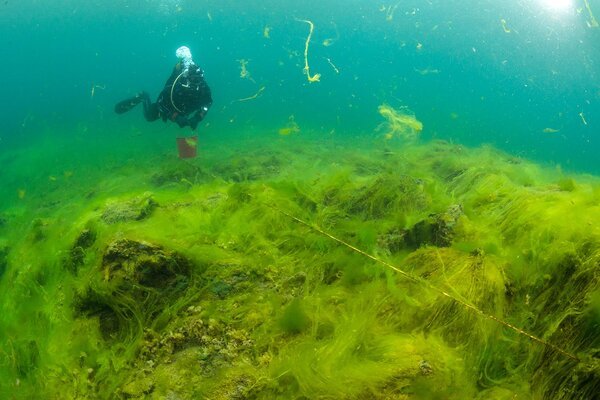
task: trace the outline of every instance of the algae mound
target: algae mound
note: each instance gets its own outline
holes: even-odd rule
[[[115,200],[108,202],[102,213],[101,218],[105,223],[112,224],[127,221],[136,220],[140,220],[148,217],[157,204],[150,193],[144,193],[144,194],[125,201],[115,201]]]
[[[170,159],[128,183],[121,191],[107,190],[112,182],[100,183],[93,199],[38,209],[33,199],[30,213],[13,213],[3,224],[0,245],[0,394],[2,398],[255,399],[514,399],[590,399],[600,393],[600,205],[600,183],[596,178],[574,175],[565,180],[554,172],[487,148],[467,149],[442,142],[408,146],[390,142],[374,146],[324,146],[294,142],[249,146],[194,161],[203,166],[174,167]],[[530,339],[525,331],[549,345]]]
[[[118,239],[108,245],[102,257],[95,279],[75,303],[76,313],[89,318],[99,317],[101,335],[108,340],[124,338],[128,335],[140,335],[143,327],[151,323],[170,304],[174,303],[188,287],[191,267],[191,263],[182,256],[146,242],[124,239]]]

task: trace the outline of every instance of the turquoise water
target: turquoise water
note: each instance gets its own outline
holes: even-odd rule
[[[580,1],[465,1],[447,0],[383,2],[379,1],[117,1],[4,1],[0,6],[0,44],[3,129],[0,134],[3,151],[42,135],[72,135],[72,128],[94,129],[108,141],[119,141],[109,133],[128,125],[151,131],[146,135],[178,134],[160,122],[149,128],[138,109],[123,117],[113,114],[114,103],[143,89],[156,97],[175,62],[175,48],[188,44],[213,91],[214,105],[199,133],[215,138],[284,127],[291,115],[304,131],[312,130],[344,137],[369,136],[382,121],[376,106],[386,102],[394,107],[407,106],[424,124],[423,138],[439,138],[469,145],[489,143],[514,154],[571,170],[600,173],[600,162],[596,156],[600,147],[600,28],[591,27],[594,11],[600,15],[600,0]],[[307,83],[303,54],[309,26],[300,19],[311,19],[315,27],[307,55],[312,73],[321,73],[321,82]],[[240,78],[241,60],[246,60],[250,78]],[[236,102],[255,94],[264,87],[259,97],[250,101]]]
[[[100,1],[0,0],[0,99],[0,398],[309,399],[590,399],[600,392],[600,274],[600,65],[600,0],[462,1],[273,1]],[[190,160],[178,159],[174,138],[194,134],[172,123],[146,122],[139,107],[119,116],[114,104],[145,89],[155,100],[176,62],[175,49],[189,45],[212,90],[213,106],[198,128],[200,157]],[[408,124],[394,124],[390,116],[410,116]]]

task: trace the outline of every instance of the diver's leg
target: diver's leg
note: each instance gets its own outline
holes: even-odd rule
[[[159,112],[157,103],[152,103],[149,96],[146,92],[143,92],[138,95],[142,97],[142,99],[144,110],[144,116],[147,121],[154,121],[159,118]]]
[[[137,105],[144,100],[145,97],[148,97],[147,93],[142,92],[131,98],[126,99],[120,102],[115,105],[115,112],[118,114],[122,114],[129,111]]]

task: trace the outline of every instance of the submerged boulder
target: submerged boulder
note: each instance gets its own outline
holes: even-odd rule
[[[71,248],[69,256],[66,263],[68,268],[72,273],[76,274],[77,270],[80,266],[84,264],[86,255],[86,250],[93,245],[96,239],[96,233],[92,229],[86,228],[81,231],[75,240],[74,244]]]
[[[108,203],[101,214],[101,218],[105,223],[110,224],[127,221],[142,220],[149,216],[158,204],[154,200],[152,194],[148,193],[144,193],[144,194],[126,201],[117,201]]]
[[[76,304],[76,310],[81,314],[88,316],[97,316],[100,321],[100,328],[105,338],[110,338],[123,334],[131,334],[150,324],[171,304],[184,293],[188,286],[191,273],[191,262],[176,252],[145,242],[128,239],[119,239],[109,244],[103,255],[96,278]]]
[[[395,253],[403,249],[416,249],[424,246],[431,245],[439,247],[450,247],[455,235],[455,230],[459,220],[463,214],[463,209],[461,205],[451,205],[445,212],[441,213],[430,214],[427,218],[418,222],[409,229],[395,228],[378,237],[378,246],[391,253]]]
[[[439,247],[449,247],[454,237],[454,230],[459,219],[463,214],[463,209],[461,205],[452,205],[444,213],[430,214],[429,217],[415,224],[411,229],[407,230],[404,236],[404,241],[408,247],[417,248],[426,245],[433,245]]]
[[[116,284],[119,289],[125,289],[131,291],[136,286],[149,287],[161,289],[172,287],[179,279],[190,276],[190,262],[177,253],[149,243],[127,239],[120,239],[110,243],[103,256],[102,267],[105,280],[110,284]]]

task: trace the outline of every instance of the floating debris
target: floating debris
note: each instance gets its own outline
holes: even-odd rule
[[[560,131],[559,129],[555,129],[547,127],[542,130],[543,133],[556,133]]]
[[[310,74],[310,69],[308,61],[308,50],[310,42],[314,29],[314,25],[312,21],[308,20],[297,20],[300,22],[304,22],[309,24],[309,33],[305,42],[304,57],[305,65],[303,70],[307,77],[307,80],[312,83],[315,82],[319,82],[321,75],[317,73],[313,75]]]
[[[378,107],[378,113],[388,121],[378,127],[386,130],[384,135],[386,139],[391,139],[397,137],[407,140],[413,140],[420,134],[423,128],[423,125],[408,108],[404,107],[397,110],[386,104],[383,104]]]

